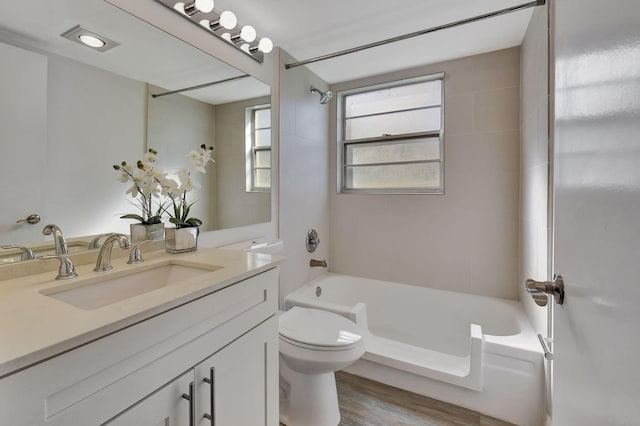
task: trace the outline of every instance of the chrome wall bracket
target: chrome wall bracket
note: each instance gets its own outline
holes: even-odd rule
[[[552,295],[554,298],[557,304],[562,305],[564,302],[564,297],[565,295],[563,279],[561,275],[555,276],[553,281],[538,281],[531,279],[527,279],[525,286],[527,291],[533,298],[537,305],[542,306],[546,306],[548,302],[548,295]]]

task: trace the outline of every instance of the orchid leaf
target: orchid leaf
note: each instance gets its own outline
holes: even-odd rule
[[[186,220],[186,223],[190,225],[189,226],[193,227],[202,225],[202,221],[200,219],[194,218],[190,218]]]
[[[127,214],[120,217],[122,219],[132,219],[140,221],[142,223],[146,222],[145,221],[143,217],[139,215],[135,214]]]

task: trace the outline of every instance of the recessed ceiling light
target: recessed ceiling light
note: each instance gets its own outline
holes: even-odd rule
[[[87,46],[95,50],[102,52],[106,51],[118,45],[119,43],[85,29],[78,25],[61,34],[61,36],[84,46]]]
[[[91,47],[98,48],[103,47],[106,43],[106,42],[99,38],[91,35],[85,34],[79,36],[80,41],[81,41],[85,44]]]

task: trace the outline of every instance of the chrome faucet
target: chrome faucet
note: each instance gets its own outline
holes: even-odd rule
[[[63,235],[60,229],[57,225],[53,224],[49,224],[44,227],[43,232],[44,235],[53,235],[55,246],[55,251],[56,255],[68,255],[68,247]]]
[[[5,245],[0,247],[3,249],[20,249],[21,251],[21,260],[28,260],[35,259],[36,257],[35,253],[29,248],[25,246],[17,245]]]
[[[320,267],[327,268],[328,266],[326,260],[321,260],[311,259],[310,262],[310,267]]]
[[[112,269],[111,262],[111,256],[113,245],[117,241],[121,249],[129,249],[129,242],[128,238],[123,234],[115,233],[109,236],[108,236],[101,248],[97,258],[96,266],[93,271],[108,271]]]

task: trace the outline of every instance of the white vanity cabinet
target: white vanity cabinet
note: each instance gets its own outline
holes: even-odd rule
[[[105,426],[131,426],[135,425],[142,426],[156,426],[160,425],[183,426],[189,426],[191,413],[190,412],[190,402],[183,397],[185,390],[188,390],[193,384],[193,370],[188,372],[169,383],[123,413],[111,421],[108,421]]]
[[[278,341],[277,308],[278,268],[273,268],[130,326],[65,353],[0,379],[0,426],[89,426],[93,425],[126,426],[186,425],[278,426]],[[215,423],[204,415],[211,415],[212,406]]]
[[[268,392],[271,380],[277,381],[278,341],[265,338],[267,333],[271,334],[271,330],[277,327],[277,317],[272,317],[269,324],[264,323],[201,363],[195,367],[197,412],[195,424],[199,426],[222,425],[245,425],[249,426],[270,424],[265,419],[276,419],[274,424],[278,426],[278,392],[277,385],[273,392]],[[205,413],[214,417],[212,422],[204,416]],[[270,376],[276,372],[275,378]],[[272,353],[274,346],[276,354]]]

